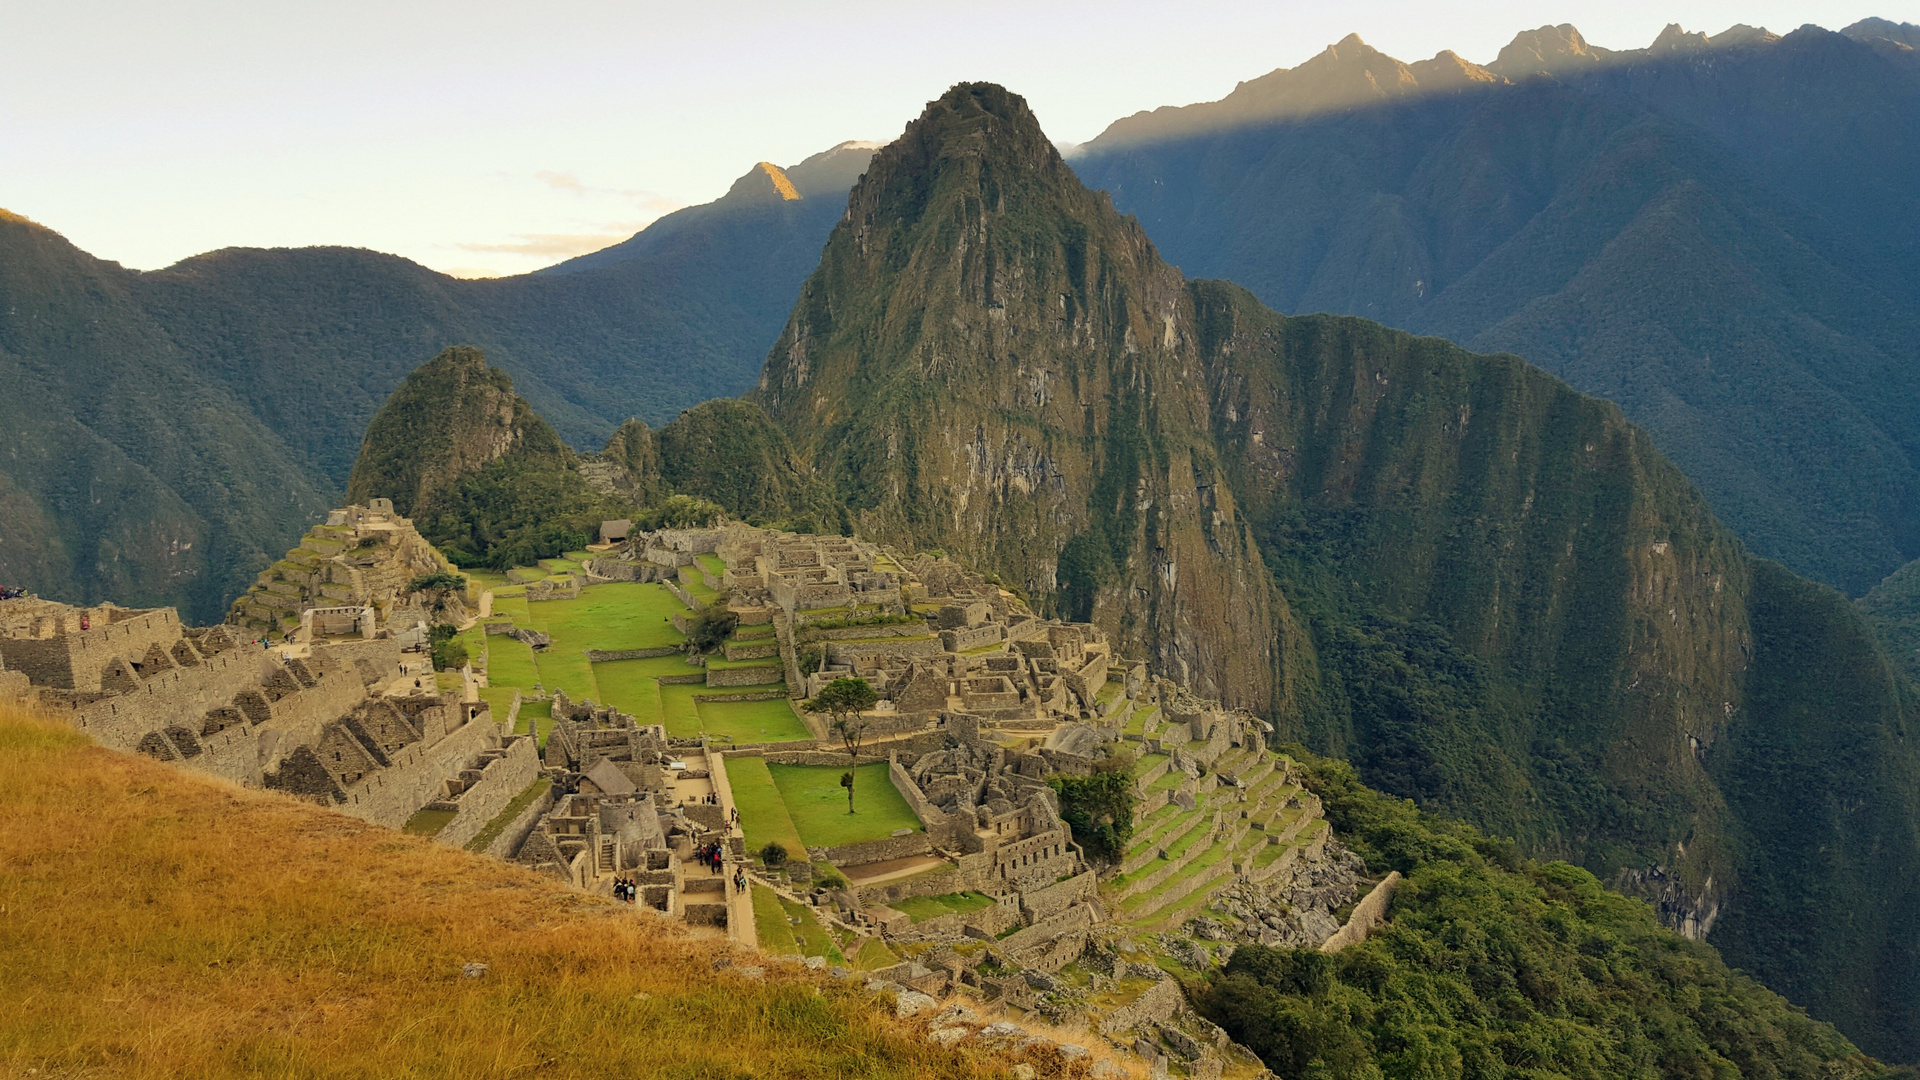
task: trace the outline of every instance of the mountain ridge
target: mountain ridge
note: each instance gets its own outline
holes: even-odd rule
[[[1903,744],[1911,697],[1844,598],[1750,556],[1685,476],[1620,411],[1509,355],[1485,356],[1346,316],[1280,316],[1231,283],[1187,279],[1163,261],[1140,226],[1074,177],[1018,97],[990,84],[960,84],[874,158],[752,393],[844,502],[859,533],[906,546],[948,547],[1070,618],[1093,620],[1129,650],[1230,701],[1264,709],[1283,737],[1354,758],[1368,782],[1519,838],[1528,851],[1569,858],[1657,903],[1667,924],[1721,943],[1731,959],[1891,1056],[1910,1055],[1920,1024],[1905,986],[1920,954],[1907,868],[1920,868],[1915,756]],[[1813,690],[1836,668],[1858,673],[1843,696]],[[1849,960],[1865,934],[1882,966],[1863,972]],[[1790,776],[1768,764],[1784,753],[1797,764]]]

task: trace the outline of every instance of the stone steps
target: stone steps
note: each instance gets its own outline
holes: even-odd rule
[[[1210,845],[1202,856],[1194,860],[1179,874],[1174,875],[1159,887],[1161,891],[1140,894],[1122,902],[1122,909],[1127,919],[1135,922],[1149,918],[1161,910],[1231,874],[1233,868],[1224,848]]]
[[[1152,890],[1203,856],[1215,846],[1214,842],[1220,830],[1220,820],[1217,813],[1197,823],[1166,849],[1167,861],[1164,865],[1141,877],[1126,884],[1116,900],[1123,903],[1130,898]]]

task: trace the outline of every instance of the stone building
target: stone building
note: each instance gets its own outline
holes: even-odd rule
[[[460,787],[462,775],[508,743],[484,702],[459,702],[412,688],[399,644],[391,635],[312,644],[299,650],[263,649],[233,626],[187,627],[170,608],[138,610],[106,605],[82,608],[26,597],[0,602],[0,682],[109,747],[131,751],[250,786],[288,791],[373,822],[399,826],[423,806]]]

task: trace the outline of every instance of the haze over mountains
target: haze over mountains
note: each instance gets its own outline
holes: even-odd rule
[[[1483,68],[1449,53],[1408,65],[1349,37],[1303,65],[1243,83],[1224,100],[1126,117],[1077,152],[1075,170],[1139,219],[1169,259],[1192,274],[1233,279],[1279,310],[1348,312],[1484,350],[1512,351],[1623,407],[1701,486],[1719,513],[1758,551],[1857,594],[1920,553],[1920,81],[1913,26],[1869,20],[1836,34],[1808,26],[1782,37],[1741,26],[1710,38],[1670,26],[1649,49],[1615,53],[1588,45],[1570,25],[1525,32]]]
[[[850,142],[786,170],[757,165],[716,203],[672,213],[629,242],[532,276],[478,281],[455,280],[395,256],[344,248],[222,250],[146,274],[92,258],[50,230],[13,215],[0,215],[0,403],[9,435],[0,469],[0,581],[68,599],[178,605],[198,620],[210,620],[325,509],[338,501],[369,418],[410,369],[448,344],[478,344],[515,376],[520,391],[575,445],[598,446],[629,416],[660,422],[703,400],[740,393],[748,385],[872,147]]]

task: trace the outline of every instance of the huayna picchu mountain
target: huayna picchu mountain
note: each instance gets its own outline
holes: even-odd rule
[[[1345,316],[1281,317],[1232,284],[1188,280],[1163,262],[1137,222],[1079,183],[1019,97],[993,85],[959,85],[873,158],[752,393],[834,491],[858,534],[889,543],[952,549],[1061,613],[1098,622],[1128,651],[1273,718],[1284,737],[1351,757],[1368,782],[1517,838],[1530,853],[1565,856],[1658,903],[1664,917],[1886,1057],[1920,1057],[1920,768],[1908,737],[1914,698],[1843,595],[1749,556],[1683,476],[1619,411],[1510,356],[1483,356]]]

